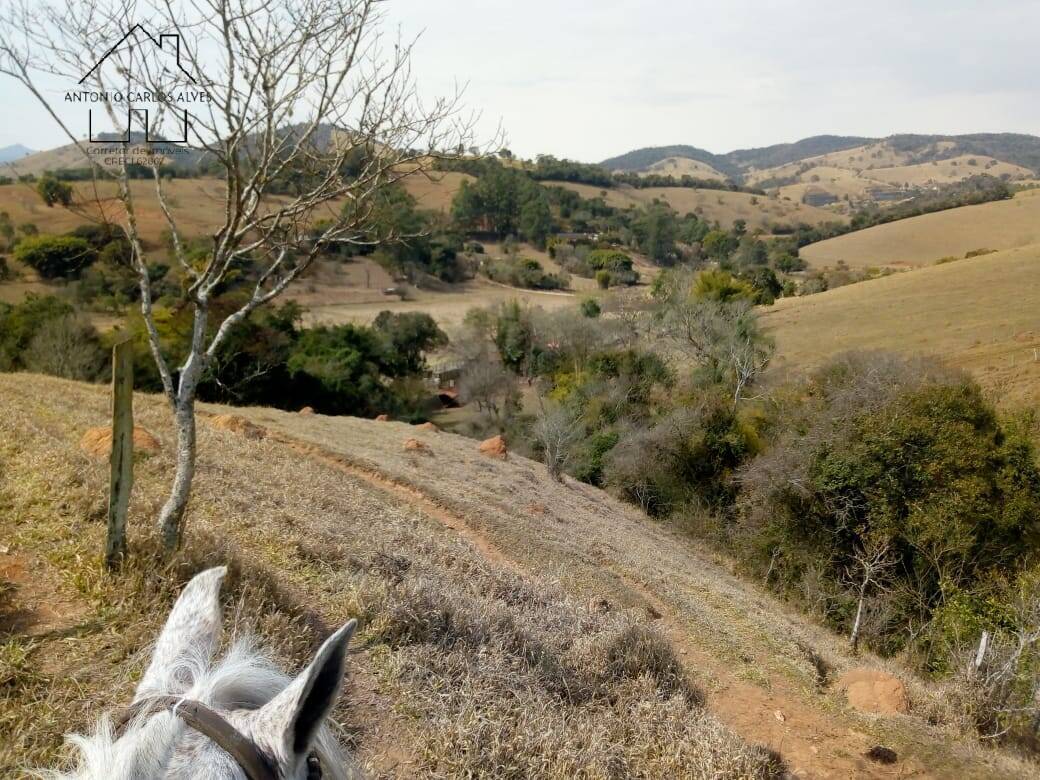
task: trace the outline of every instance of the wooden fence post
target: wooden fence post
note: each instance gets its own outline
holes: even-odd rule
[[[130,341],[123,341],[113,346],[112,359],[112,444],[110,460],[110,491],[105,559],[106,568],[114,569],[126,553],[126,519],[133,480],[133,413],[132,404],[133,382],[132,348]]]

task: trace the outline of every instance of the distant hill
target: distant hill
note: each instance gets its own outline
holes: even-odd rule
[[[70,143],[50,150],[34,152],[20,158],[0,156],[0,173],[12,174],[13,169],[4,170],[4,163],[17,161],[17,173],[39,175],[47,171],[56,171],[64,169],[78,169],[88,167],[81,150],[74,144]],[[205,153],[179,145],[163,141],[145,142],[143,133],[131,133],[130,153],[137,156],[158,155],[164,157],[166,164],[185,172],[194,172]],[[105,143],[118,143],[120,135],[103,133],[98,136]],[[112,167],[112,163],[105,161],[114,159],[112,154],[98,156],[100,163],[106,167]],[[85,147],[104,148],[103,144],[90,144],[83,140]]]
[[[611,170],[643,171],[668,158],[686,158],[702,162],[738,180],[744,170],[753,168],[758,170],[779,167],[792,163],[873,144],[885,144],[896,152],[915,156],[914,163],[922,163],[946,159],[960,155],[982,155],[1040,172],[1040,137],[1025,134],[991,133],[984,134],[948,135],[902,134],[881,138],[827,135],[812,136],[792,143],[783,143],[759,148],[739,149],[719,155],[691,145],[675,145],[641,148],[604,160],[599,164]]]
[[[0,162],[7,162],[20,159],[35,153],[35,151],[21,144],[13,144],[0,149]]]
[[[741,168],[769,168],[804,159],[862,146],[877,139],[851,136],[819,135],[810,137],[791,143],[776,144],[766,147],[736,150],[728,153],[724,156]]]
[[[1009,163],[1031,169],[1035,173],[1040,172],[1040,137],[1024,134],[1003,133],[991,134],[943,135],[916,135],[908,134],[891,136],[885,140],[897,150],[906,151],[922,151],[940,144],[951,143],[956,145],[952,151],[956,154],[985,155]],[[934,159],[946,159],[940,155]]]
[[[761,168],[777,166],[797,160],[863,145],[873,140],[869,138],[822,135],[803,139],[794,143],[779,144],[760,148],[736,150],[720,155],[690,145],[677,145],[642,148],[602,161],[600,165],[611,170],[636,171],[647,169],[668,158],[688,158],[708,164],[717,170],[738,179],[744,168],[752,167]]]
[[[694,146],[680,145],[641,148],[603,161],[600,165],[611,170],[645,175],[667,171],[706,170],[742,186],[758,188],[785,201],[825,208],[833,214],[847,216],[865,208],[884,207],[926,194],[983,172],[1010,183],[1035,183],[1040,171],[1040,136],[1007,133],[959,135],[903,134],[880,138],[855,136],[817,135],[794,142],[716,154]]]
[[[638,149],[603,161],[599,164],[608,170],[631,171],[642,171],[668,158],[687,158],[707,164],[716,170],[732,177],[739,177],[741,171],[724,156],[714,154],[703,149],[687,145],[675,145],[659,147],[649,147]]]

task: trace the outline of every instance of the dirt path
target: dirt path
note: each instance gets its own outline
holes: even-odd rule
[[[740,677],[738,671],[708,651],[673,609],[647,586],[611,566],[620,586],[634,594],[677,650],[692,678],[707,684],[706,707],[747,741],[766,746],[782,754],[794,778],[934,778],[917,759],[901,759],[890,765],[877,764],[863,755],[878,743],[843,717],[836,703],[813,692],[801,691],[789,680],[760,667],[766,679],[759,684]],[[418,509],[464,539],[486,560],[523,573],[523,564],[505,554],[489,537],[471,524],[465,517],[449,509],[416,487],[405,484],[373,468],[364,467],[320,446],[267,429],[267,435],[281,444],[362,481]]]

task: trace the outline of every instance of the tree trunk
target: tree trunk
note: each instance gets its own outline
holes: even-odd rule
[[[188,397],[178,400],[175,412],[175,420],[177,428],[177,454],[176,471],[170,495],[160,513],[158,522],[160,527],[164,546],[167,552],[173,552],[179,545],[181,539],[183,518],[188,502],[195,469],[196,447],[196,425],[194,409],[194,391]]]
[[[852,629],[850,639],[851,649],[853,654],[858,653],[858,645],[860,633],[861,623],[864,605],[866,589],[865,584],[860,591],[855,619]]]

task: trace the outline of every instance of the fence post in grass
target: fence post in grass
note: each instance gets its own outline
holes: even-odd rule
[[[133,479],[133,411],[132,407],[133,371],[131,342],[127,340],[114,345],[112,355],[112,445],[110,459],[110,490],[105,557],[105,566],[111,570],[117,566],[126,552],[126,520]]]

